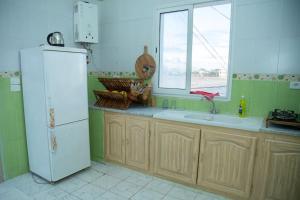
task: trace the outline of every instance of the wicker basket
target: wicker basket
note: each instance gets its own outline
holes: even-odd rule
[[[96,97],[97,100],[96,101],[95,106],[105,107],[121,109],[128,109],[128,108],[131,103],[131,101],[127,98],[127,94],[116,93],[108,91],[94,91],[94,93]]]
[[[138,79],[120,78],[98,78],[99,81],[105,86],[107,90],[114,91],[112,90],[121,91],[130,92],[130,87],[132,83],[138,83],[136,82],[143,83],[143,81],[142,79]]]
[[[108,91],[94,91],[97,100],[95,104],[95,106],[96,106],[121,109],[128,109],[129,105],[133,102],[141,104],[147,104],[148,100],[148,97],[151,96],[151,91],[149,91],[150,87],[149,86],[147,90],[144,91],[148,90],[147,94],[135,94],[135,90],[134,92],[131,87],[133,85],[143,85],[144,81],[144,80],[140,79],[120,78],[98,78],[99,81],[105,86]],[[114,91],[119,91],[117,92]]]

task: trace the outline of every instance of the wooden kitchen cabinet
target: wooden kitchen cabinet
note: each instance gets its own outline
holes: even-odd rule
[[[192,128],[187,126],[181,125],[177,125],[176,123],[162,122],[155,122],[155,157],[154,172],[155,174],[167,177],[184,182],[194,184],[196,183],[197,174],[197,170],[199,151],[200,129],[196,128]]]
[[[112,161],[121,163],[125,163],[125,120],[124,116],[107,113],[105,113],[105,158]]]
[[[264,200],[300,200],[300,142],[296,143],[296,142],[272,139],[265,139],[262,150],[263,148],[264,155],[262,158],[261,162],[263,162],[262,168],[258,169],[259,171],[263,170],[263,175],[260,176],[261,179],[257,182],[257,186],[261,189],[261,195],[259,199]]]
[[[144,117],[105,112],[105,159],[120,163],[134,168],[141,169],[172,180],[198,186],[209,191],[219,193],[234,199],[269,200],[300,200],[300,137],[285,136],[265,133],[262,132],[258,133],[226,128],[207,126],[193,125],[185,123],[175,122],[164,120],[158,120]]]
[[[125,161],[127,165],[131,166],[145,170],[148,170],[149,166],[149,132],[150,134],[149,127],[149,120],[141,117],[128,117],[126,120],[126,153],[126,157]]]
[[[231,134],[230,129],[207,129],[203,128],[201,131],[201,143],[198,176],[197,184],[206,188],[222,192],[227,194],[244,198],[248,198],[251,192],[254,161],[256,146],[256,138],[254,135],[253,137],[245,135],[235,134]]]
[[[148,170],[149,166],[149,128],[150,120],[146,118],[140,117],[134,117],[132,116],[113,113],[105,113],[105,150],[106,148],[105,159],[116,162],[144,170]]]

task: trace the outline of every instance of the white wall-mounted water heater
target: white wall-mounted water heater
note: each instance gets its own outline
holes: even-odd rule
[[[98,43],[98,8],[96,4],[94,4],[86,2],[78,1],[74,6],[74,36],[75,42],[90,43]]]

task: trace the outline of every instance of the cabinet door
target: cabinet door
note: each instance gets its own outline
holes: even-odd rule
[[[148,170],[149,164],[149,120],[148,120],[141,118],[129,117],[131,118],[126,119],[126,164],[135,167],[146,170]]]
[[[263,184],[263,199],[274,200],[300,200],[300,144],[290,142],[280,141],[271,140],[267,139],[264,146],[265,150],[265,155],[264,159],[265,163],[264,168],[264,175],[265,173]]]
[[[251,188],[254,164],[254,160],[256,144],[256,137],[251,137],[231,134],[221,131],[217,131],[202,129],[199,165],[198,179],[197,183],[200,185],[208,188],[217,190],[241,197],[249,197]]]
[[[105,125],[106,135],[105,133],[106,139],[106,150],[105,155],[106,153],[106,159],[113,161],[119,162],[120,163],[124,163],[125,161],[125,144],[124,146],[125,138],[125,117],[120,115],[106,114],[105,117]]]
[[[174,124],[157,122],[155,126],[155,162],[154,171],[156,174],[172,178],[181,181],[188,183],[196,183],[198,161],[199,151],[200,129],[191,128],[187,126],[176,125]]]

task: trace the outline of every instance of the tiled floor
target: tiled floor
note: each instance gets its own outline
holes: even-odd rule
[[[0,199],[3,200],[123,200],[127,199],[138,200],[156,200],[160,199],[167,200],[225,200],[224,197],[219,196],[199,190],[140,173],[132,170],[111,164],[102,164],[93,162],[92,167],[63,180],[55,184],[43,184],[45,181],[36,177],[34,177],[30,174],[26,174],[0,184]]]

